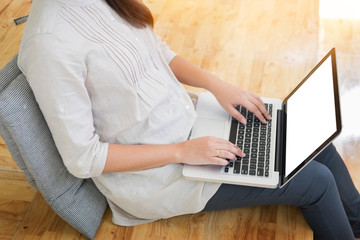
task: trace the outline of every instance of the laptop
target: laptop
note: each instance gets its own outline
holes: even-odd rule
[[[341,130],[341,120],[335,49],[333,48],[312,70],[284,100],[269,98],[262,98],[272,119],[265,124],[261,123],[251,112],[240,106],[236,107],[247,119],[246,126],[240,123],[224,110],[211,93],[207,92],[200,92],[196,108],[197,118],[190,135],[190,139],[206,136],[213,136],[226,139],[237,145],[245,152],[246,156],[242,158],[238,156],[236,161],[229,161],[228,166],[206,165],[184,165],[183,176],[188,179],[194,180],[225,183],[267,188],[273,188],[282,187],[286,184],[337,137]]]

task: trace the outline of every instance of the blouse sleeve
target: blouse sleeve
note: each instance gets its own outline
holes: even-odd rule
[[[165,42],[161,41],[161,38],[157,35],[155,33],[155,36],[159,49],[161,53],[164,57],[167,63],[169,64],[171,61],[177,54],[171,50],[167,44]]]
[[[19,66],[27,78],[42,112],[53,136],[56,145],[67,169],[75,176],[81,178],[86,178],[99,176],[102,172],[104,168],[107,156],[108,144],[100,142],[99,137],[95,131],[93,120],[91,102],[87,90],[85,86],[87,71],[84,57],[75,54],[63,46],[61,42],[54,35],[48,34],[39,34],[23,43],[19,55]]]

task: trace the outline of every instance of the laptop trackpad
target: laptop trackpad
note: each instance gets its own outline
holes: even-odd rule
[[[226,131],[227,125],[228,125],[226,120],[222,119],[218,119],[208,118],[198,117],[194,126],[191,134],[191,138],[194,138],[206,136],[212,136],[227,139],[229,134],[225,134],[229,131]]]

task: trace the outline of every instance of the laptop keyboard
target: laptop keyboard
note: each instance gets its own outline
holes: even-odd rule
[[[236,161],[229,161],[228,165],[224,167],[222,172],[226,174],[238,174],[265,177],[269,177],[269,167],[271,139],[271,133],[272,121],[270,120],[264,125],[254,114],[243,107],[238,106],[237,109],[247,120],[247,124],[243,125],[233,118],[232,124],[234,124],[231,128],[236,131],[236,137],[236,145],[240,147],[246,155],[244,158],[238,157]],[[265,104],[267,110],[272,117],[272,104]]]

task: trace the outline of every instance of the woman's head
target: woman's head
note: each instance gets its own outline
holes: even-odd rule
[[[148,26],[154,27],[153,26],[154,23],[152,15],[149,9],[142,3],[136,0],[106,0],[110,7],[116,11],[121,17],[135,27],[140,28],[142,28]]]

